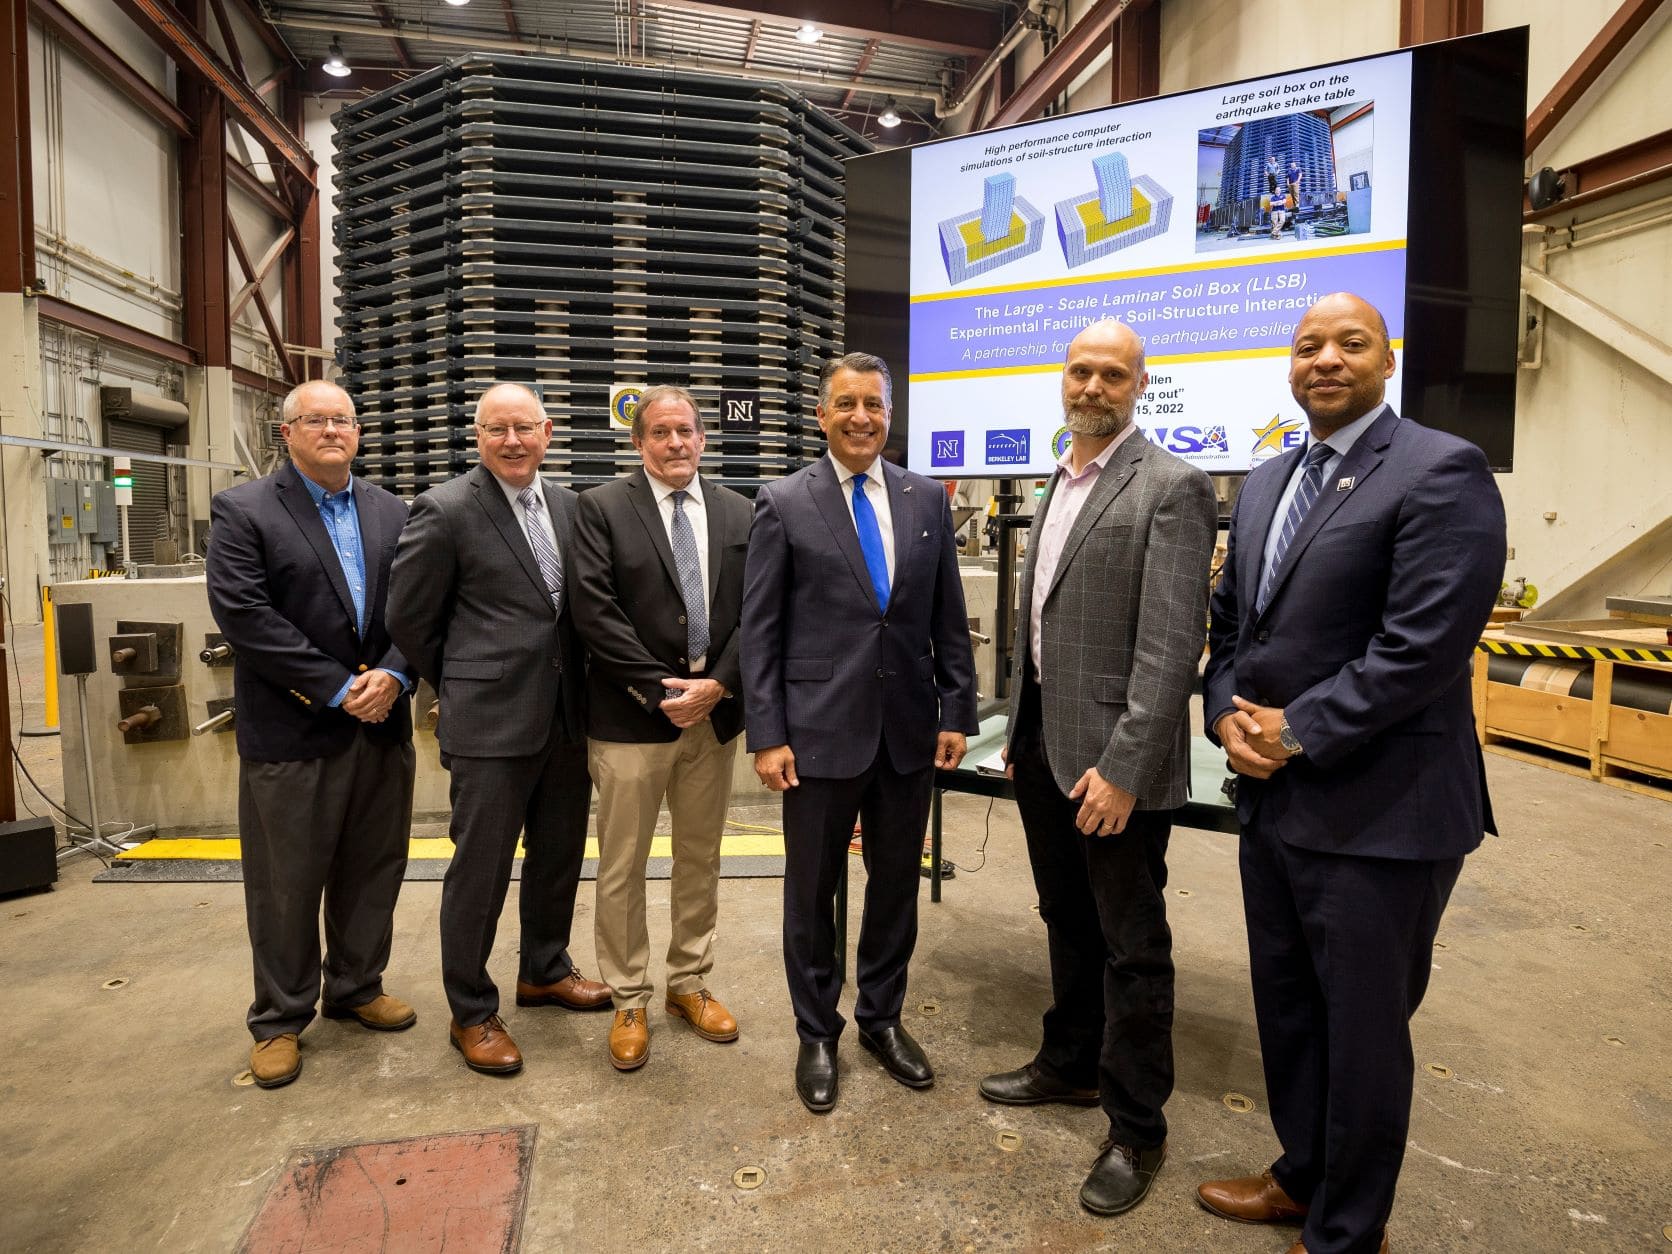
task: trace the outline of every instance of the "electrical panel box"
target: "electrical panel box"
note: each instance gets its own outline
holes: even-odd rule
[[[77,530],[79,534],[93,536],[98,532],[97,491],[101,484],[96,481],[83,480],[75,481]]]
[[[115,489],[111,483],[100,481],[93,484],[95,504],[96,526],[92,536],[95,543],[109,545],[117,543],[120,536],[119,511],[115,499]]]
[[[79,510],[77,482],[66,479],[49,477],[46,481],[47,492],[48,538],[50,544],[73,544],[77,542],[80,534],[78,522]]]

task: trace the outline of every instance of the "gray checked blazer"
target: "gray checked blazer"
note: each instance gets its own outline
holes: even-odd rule
[[[1209,571],[1217,527],[1216,501],[1207,474],[1133,433],[1114,451],[1069,533],[1056,572],[1036,572],[1037,541],[1062,473],[1054,475],[1033,523],[1022,578],[1014,658],[1018,667],[1031,666],[1031,604],[1036,577],[1052,579],[1041,617],[1042,737],[1054,779],[1066,795],[1092,765],[1107,781],[1135,795],[1140,811],[1182,806],[1189,794],[1188,706],[1204,644]],[[1020,669],[1012,690],[1007,742],[1014,736],[1022,686]]]
[[[585,739],[585,655],[570,612],[567,579],[571,563],[576,496],[570,489],[539,479],[551,516],[567,582],[560,612],[555,614],[533,552],[498,482],[481,466],[422,494],[414,502],[399,541],[390,576],[387,613],[389,631],[415,669],[440,694],[442,715],[436,734],[444,756],[484,758],[528,756],[541,752],[551,738],[573,745]]]

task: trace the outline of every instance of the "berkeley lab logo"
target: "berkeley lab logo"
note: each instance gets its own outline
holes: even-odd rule
[[[931,433],[931,467],[956,467],[963,465],[964,455],[963,449],[964,439],[964,431],[946,431]]]
[[[1028,429],[987,430],[985,444],[986,460],[989,465],[1004,465],[1025,464],[1029,459],[1030,433]]]

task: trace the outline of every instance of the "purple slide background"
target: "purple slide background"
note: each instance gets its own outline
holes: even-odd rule
[[[1213,341],[1161,343],[1150,350],[1153,356],[1173,356],[1204,352],[1234,352],[1288,346],[1290,334],[1270,331],[1260,336],[1247,335],[1248,329],[1298,322],[1305,309],[1246,309],[1248,301],[1302,297],[1315,300],[1335,291],[1354,291],[1384,312],[1392,339],[1402,339],[1406,252],[1402,248],[1298,260],[1274,258],[1266,262],[1102,282],[1049,284],[1023,291],[920,302],[912,306],[910,375],[987,369],[996,370],[1062,362],[1062,352],[1050,346],[1071,339],[1076,329],[1041,329],[1031,334],[951,340],[951,329],[1025,321],[1018,315],[982,318],[975,313],[976,304],[991,308],[1044,303],[1040,319],[1121,317],[1145,338],[1172,331],[1235,327],[1238,335]],[[1058,299],[1102,298],[1161,289],[1169,295],[1162,301],[1067,311],[1057,309]],[[1235,303],[1239,310],[1226,315],[1191,318],[1158,317],[1164,306]],[[964,360],[963,353],[1010,344],[1039,344],[1037,352],[1008,357]],[[1214,282],[1241,284],[1236,293],[1208,295]],[[1292,274],[1301,276],[1300,285],[1281,288],[1272,285]],[[1202,284],[1202,293],[1172,297],[1175,287],[1191,291]]]

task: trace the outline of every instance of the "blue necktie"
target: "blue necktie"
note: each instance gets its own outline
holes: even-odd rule
[[[1319,495],[1325,463],[1335,454],[1330,445],[1320,442],[1313,444],[1307,455],[1305,469],[1293,497],[1269,565],[1261,582],[1256,603],[1256,613],[1263,612],[1269,598],[1274,577],[1299,527]]]
[[[852,509],[859,541],[880,611],[886,612],[889,603],[890,585],[882,539],[876,514],[865,494],[867,474],[859,473],[853,477]]]
[[[688,491],[681,489],[672,492],[673,510],[671,545],[686,611],[689,661],[693,663],[699,658],[705,657],[709,644],[709,624],[705,601],[699,554],[692,525],[684,509]]]

